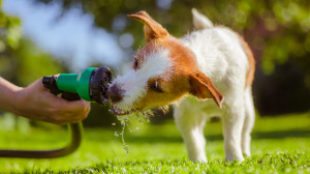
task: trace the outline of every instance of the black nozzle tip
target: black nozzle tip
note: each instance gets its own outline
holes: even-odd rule
[[[95,69],[92,73],[90,80],[89,88],[89,92],[91,100],[96,102],[100,104],[104,104],[108,99],[107,93],[108,87],[110,84],[112,80],[112,75],[111,71],[108,67],[104,66]]]

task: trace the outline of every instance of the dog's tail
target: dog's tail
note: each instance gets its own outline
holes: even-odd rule
[[[199,30],[213,27],[214,26],[212,22],[204,15],[199,12],[194,8],[192,10],[193,20],[193,24],[195,28],[195,29]]]

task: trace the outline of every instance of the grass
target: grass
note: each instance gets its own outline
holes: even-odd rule
[[[125,140],[129,147],[129,153],[127,154],[122,143],[120,135],[117,137],[114,130],[102,129],[86,129],[84,135],[83,143],[78,151],[71,155],[63,158],[38,160],[32,159],[10,159],[0,158],[0,173],[39,173],[43,172],[50,173],[295,173],[310,173],[310,118],[309,114],[304,114],[300,115],[289,115],[281,117],[267,118],[257,118],[253,133],[252,150],[252,157],[246,160],[241,164],[224,162],[223,142],[221,132],[221,123],[208,123],[205,130],[207,140],[206,151],[209,162],[205,164],[197,163],[192,163],[187,157],[184,145],[173,121],[169,121],[162,125],[152,125],[137,123],[133,123],[128,131],[126,131]],[[0,148],[18,148],[41,149],[53,147],[58,147],[65,144],[68,137],[66,132],[62,129],[45,130],[32,128],[25,132],[19,131],[0,131]]]

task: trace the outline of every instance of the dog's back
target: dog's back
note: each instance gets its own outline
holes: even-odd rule
[[[235,86],[239,88],[239,86],[248,87],[252,84],[255,68],[255,63],[253,55],[247,44],[242,37],[228,28],[221,26],[214,26],[210,20],[193,9],[193,20],[194,26],[197,30],[187,35],[182,39],[184,44],[190,48],[194,52],[201,71],[206,75],[211,78],[221,91],[225,94],[225,86],[230,86]],[[227,85],[222,85],[223,82]]]

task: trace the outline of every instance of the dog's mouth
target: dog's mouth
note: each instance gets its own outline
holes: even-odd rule
[[[118,116],[122,116],[132,114],[132,113],[143,112],[143,109],[137,108],[132,109],[128,110],[123,110],[116,106],[117,105],[112,105],[112,106],[110,111],[114,112],[112,113]]]
[[[116,106],[114,105],[112,105],[111,110],[115,115],[120,116],[127,115],[133,112],[133,110],[125,111],[124,111]]]

